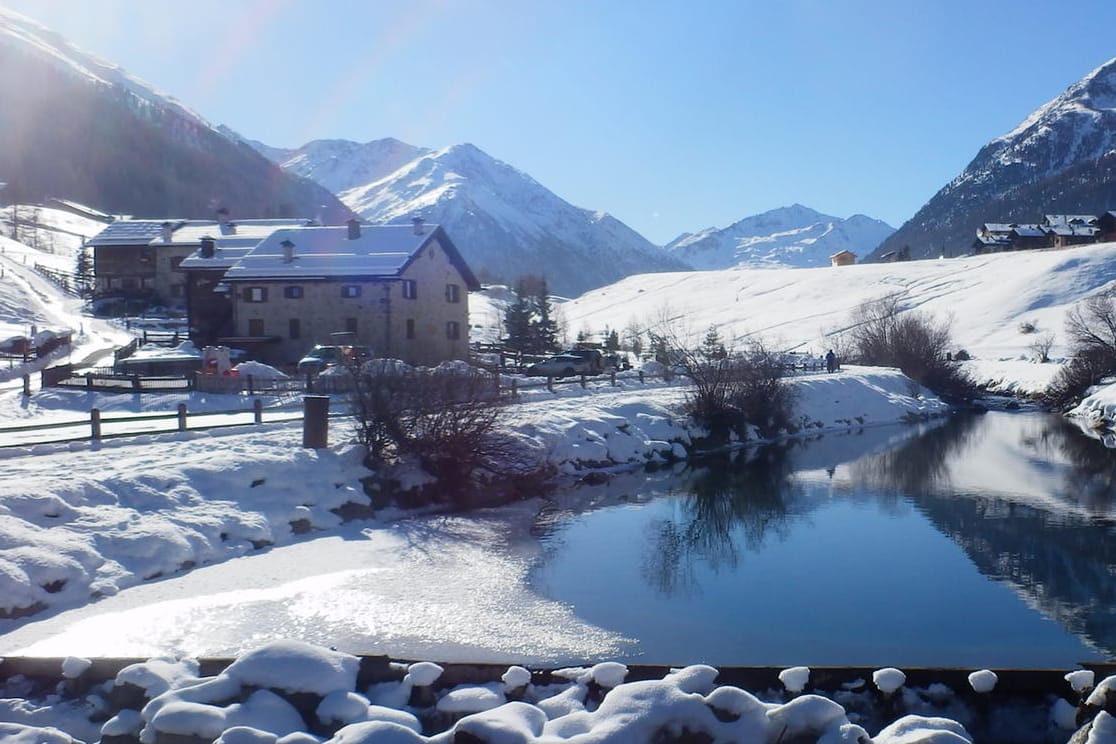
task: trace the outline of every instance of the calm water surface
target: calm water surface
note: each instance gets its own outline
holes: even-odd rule
[[[1116,456],[1060,419],[1042,414],[988,413],[917,429],[879,428],[774,447],[675,473],[578,491],[557,503],[537,527],[544,551],[528,577],[535,591],[566,604],[584,621],[638,641],[627,660],[654,663],[979,666],[1000,667],[1072,666],[1075,662],[1112,658],[1116,649],[1116,545],[1112,518],[1116,515]]]

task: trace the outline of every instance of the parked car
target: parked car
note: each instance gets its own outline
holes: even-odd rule
[[[300,374],[317,374],[329,367],[363,360],[371,358],[371,352],[368,347],[345,345],[315,345],[298,363],[297,367]]]
[[[599,370],[595,370],[591,359],[571,353],[562,353],[542,360],[528,366],[524,373],[535,376],[562,377],[583,374],[597,374]]]

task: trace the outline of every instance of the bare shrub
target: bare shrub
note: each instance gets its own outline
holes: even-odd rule
[[[697,349],[690,348],[674,331],[673,325],[661,325],[653,337],[656,344],[691,382],[692,387],[687,397],[685,407],[688,414],[708,431],[713,441],[726,442],[733,433],[743,438],[747,424],[755,425],[765,435],[791,428],[793,392],[784,379],[780,355],[769,351],[758,341],[751,341],[743,351],[734,350],[732,343],[722,339],[715,328],[710,328]]]
[[[1067,313],[1066,330],[1070,343],[1072,360],[1060,369],[1046,392],[1045,399],[1048,404],[1060,408],[1068,407],[1080,399],[1090,387],[1116,371],[1116,295],[1112,291],[1096,295],[1076,305]]]
[[[361,367],[358,374],[354,403],[359,439],[366,447],[369,464],[374,467],[410,456],[416,458],[424,470],[437,478],[447,492],[466,490],[480,472],[498,473],[514,460],[509,442],[497,430],[503,408],[498,402],[495,381],[491,374],[463,363],[443,365],[433,369],[409,367],[395,360],[374,360]]]
[[[970,401],[976,394],[975,385],[963,370],[948,360],[952,341],[950,324],[916,311],[904,311],[895,297],[888,297],[860,305],[853,314],[853,326],[849,331],[854,360],[862,364],[896,367],[913,380],[946,399]]]
[[[1038,362],[1045,363],[1049,361],[1049,354],[1055,342],[1055,337],[1053,333],[1045,333],[1027,346]]]

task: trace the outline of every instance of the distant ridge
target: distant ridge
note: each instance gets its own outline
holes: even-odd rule
[[[984,222],[1017,223],[1038,223],[1044,214],[1098,214],[1116,207],[1116,58],[1098,67],[1053,100],[1037,109],[1013,130],[985,145],[959,176],[946,185],[872,254],[873,258],[909,245],[912,257],[935,257],[939,255],[960,255],[970,252],[977,228]]]
[[[844,219],[823,214],[800,204],[794,204],[743,219],[724,229],[709,228],[698,233],[681,236],[666,246],[666,250],[698,269],[814,267],[828,265],[830,256],[843,250],[850,250],[863,258],[895,230],[881,221],[860,214]]]

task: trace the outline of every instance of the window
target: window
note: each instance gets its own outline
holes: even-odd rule
[[[405,299],[417,299],[417,283],[413,280],[404,279],[402,282],[402,297]]]
[[[359,298],[361,295],[361,287],[358,285],[343,285],[341,288],[341,298]]]
[[[356,317],[350,317],[345,319],[345,331],[351,333],[356,334],[358,330],[358,322]]]
[[[296,318],[291,318],[289,321],[289,339],[299,339],[301,335],[300,319]]]
[[[268,288],[264,287],[249,287],[244,290],[244,301],[252,303],[262,303],[267,302],[268,296]]]
[[[251,337],[260,337],[264,336],[264,323],[263,319],[254,318],[248,320],[248,335]]]
[[[446,331],[447,339],[456,340],[460,338],[460,324],[456,321],[449,321],[446,325]]]
[[[406,326],[405,335],[406,339],[413,340],[415,337],[415,322],[413,318],[407,318],[406,321]]]
[[[304,295],[302,286],[295,285],[291,286],[284,287],[284,297],[287,299],[301,299]]]
[[[460,289],[458,285],[454,284],[446,284],[446,301],[450,303],[456,303],[460,302]]]

